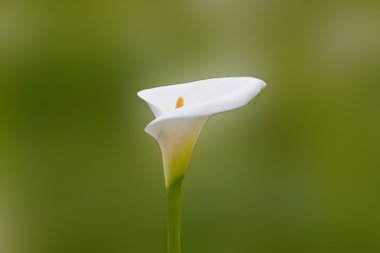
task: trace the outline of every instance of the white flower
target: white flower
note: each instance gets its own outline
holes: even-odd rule
[[[255,98],[266,85],[263,81],[255,78],[245,77],[235,77],[233,78],[218,78],[205,80],[182,84],[161,87],[144,90],[139,92],[137,95],[147,102],[156,118],[145,129],[146,132],[156,139],[160,146],[162,152],[164,167],[165,181],[167,187],[176,180],[182,179],[186,172],[191,154],[197,139],[203,128],[210,116],[219,113],[232,110],[243,106]]]

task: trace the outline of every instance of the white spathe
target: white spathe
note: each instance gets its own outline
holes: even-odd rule
[[[255,78],[247,77],[233,77],[229,78],[217,78],[182,84],[159,87],[145,90],[138,92],[138,96],[145,100],[150,107],[156,118],[145,129],[146,132],[156,139],[160,146],[162,152],[163,158],[166,186],[168,186],[177,179],[181,179],[185,175],[191,154],[197,139],[209,117],[215,114],[236,109],[245,105],[258,95],[266,85],[263,81]],[[176,105],[178,98],[183,98],[184,106],[176,109]]]

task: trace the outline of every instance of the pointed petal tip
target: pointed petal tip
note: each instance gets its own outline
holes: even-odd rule
[[[268,85],[262,80],[260,80],[261,87],[264,88]],[[259,80],[259,79],[258,78],[258,80]]]
[[[267,84],[267,83],[261,80],[262,85],[261,83],[262,86],[262,89],[266,88]]]
[[[142,91],[138,91],[136,94],[138,97],[144,100],[145,100],[143,94],[145,90],[140,90]]]
[[[255,85],[257,85],[262,89],[266,87],[267,85],[263,80],[256,78],[252,77],[248,77],[246,78],[252,80]]]

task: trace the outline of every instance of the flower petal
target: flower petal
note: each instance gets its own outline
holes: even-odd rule
[[[255,78],[247,77],[234,77],[230,78],[217,78],[198,81],[182,84],[165,86],[141,91],[137,95],[147,102],[156,117],[173,112],[177,115],[184,114],[191,116],[195,114],[209,115],[238,108],[247,103],[261,91],[266,85],[263,81]],[[185,106],[177,111],[175,107],[178,97],[183,97],[185,102]]]

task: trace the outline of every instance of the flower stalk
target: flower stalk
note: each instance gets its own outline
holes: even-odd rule
[[[168,215],[167,222],[167,241],[168,253],[181,253],[180,246],[180,226],[181,216],[180,208],[181,188],[183,177],[176,180],[166,187]]]

